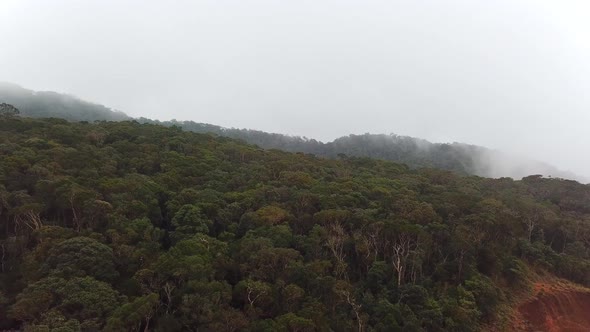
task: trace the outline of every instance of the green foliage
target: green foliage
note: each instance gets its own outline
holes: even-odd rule
[[[540,270],[590,286],[590,187],[570,181],[532,177],[519,181],[462,176],[434,169],[414,170],[390,162],[343,156],[338,160],[257,148],[234,140],[134,122],[69,123],[58,119],[37,120],[19,117],[0,118],[0,328],[39,331],[133,330],[178,331],[476,331],[499,319],[515,291],[527,288],[532,270]]]
[[[144,320],[147,325],[150,319],[155,313],[156,306],[159,304],[159,295],[152,293],[151,294],[137,298],[133,301],[122,306],[115,311],[109,319],[105,330],[110,331],[119,331],[124,330],[128,331],[139,330]]]
[[[68,326],[71,319],[77,320],[81,325],[81,329],[97,329],[103,326],[106,318],[119,304],[119,298],[117,292],[108,284],[89,277],[66,280],[60,278],[48,277],[29,286],[17,297],[16,302],[12,307],[9,315],[16,320],[44,325],[54,326],[65,319]]]
[[[526,169],[534,168],[540,170],[545,174],[552,174],[559,177],[570,178],[576,175],[561,171],[550,165],[533,161],[514,160],[511,156],[484,147],[460,143],[432,143],[423,139],[392,134],[374,134],[350,135],[341,137],[326,143],[304,137],[286,135],[247,129],[227,128],[205,123],[198,123],[191,121],[161,121],[144,118],[139,118],[138,122],[162,125],[172,127],[179,127],[188,131],[211,134],[237,139],[267,149],[278,149],[291,152],[311,154],[324,157],[354,161],[367,164],[371,163],[370,158],[393,161],[404,165],[398,165],[394,167],[396,172],[402,171],[408,167],[413,169],[422,168],[434,168],[451,171],[456,173],[483,176],[504,176],[508,174],[497,174],[493,164],[490,160],[502,160],[504,164],[512,166],[512,176],[519,177],[529,175],[521,173],[519,168]],[[310,186],[313,182],[311,178],[298,171],[279,171],[280,176],[287,185],[303,188]],[[435,172],[438,181],[443,181],[447,177],[445,173]],[[240,153],[243,159],[244,154]]]
[[[113,281],[118,275],[114,265],[112,249],[108,246],[90,238],[84,237],[76,237],[62,242],[58,244],[50,251],[43,268],[47,273],[64,277],[83,276],[88,275],[100,280],[109,281]]]
[[[171,233],[171,237],[175,243],[182,239],[189,238],[193,235],[198,233],[207,234],[209,233],[209,228],[212,224],[203,214],[200,208],[194,205],[187,204],[181,207],[172,220],[172,224],[175,230]]]

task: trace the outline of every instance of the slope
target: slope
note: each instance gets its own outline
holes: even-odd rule
[[[336,158],[344,155],[358,157],[367,157],[392,161],[406,164],[412,168],[421,168],[428,167],[448,170],[462,174],[476,175],[486,177],[510,177],[517,179],[534,174],[577,180],[585,183],[590,182],[586,178],[567,172],[562,171],[550,165],[478,146],[459,143],[432,143],[422,139],[395,135],[349,135],[326,143],[307,138],[245,129],[225,128],[214,125],[189,121],[158,121],[139,117],[138,122],[180,127],[185,130],[201,133],[210,133],[242,140],[266,149],[278,149],[290,152],[298,152],[314,154],[323,157]],[[132,119],[122,112],[115,112],[103,106],[86,102],[74,97],[53,92],[36,92],[24,89],[13,84],[0,83],[0,101],[15,105],[25,116],[36,117],[55,117],[73,121],[117,121]]]
[[[571,181],[529,176],[521,181],[463,176],[436,169],[413,170],[403,165],[365,158],[328,159],[259,148],[231,139],[134,122],[73,123],[58,119],[0,118],[0,324],[0,329],[19,330],[294,331],[475,331],[508,318],[507,309],[515,293],[528,286],[532,269],[542,271],[590,287],[590,187]]]
[[[530,332],[536,331],[551,332],[582,332],[590,330],[590,317],[588,314],[590,311],[590,289],[577,286],[570,283],[557,280],[552,280],[548,282],[536,282],[533,286],[533,295],[520,304],[517,309],[516,316],[512,323],[511,330],[515,331]]]
[[[32,117],[52,117],[65,119],[71,121],[116,121],[129,120],[130,118],[124,113],[112,110],[104,106],[87,102],[73,96],[52,92],[38,92],[26,89],[11,83],[0,82],[0,102],[7,103],[13,105],[19,109],[22,115]]]
[[[268,149],[278,149],[291,152],[298,152],[314,154],[320,156],[333,158],[344,155],[359,157],[366,157],[392,161],[406,164],[412,168],[422,168],[427,167],[443,169],[459,173],[493,178],[508,177],[519,179],[529,175],[537,174],[559,178],[574,179],[585,183],[590,182],[586,178],[569,172],[560,170],[551,165],[479,146],[457,143],[433,143],[423,139],[405,136],[378,134],[351,135],[342,137],[326,143],[304,137],[292,136],[247,129],[226,128],[218,126],[190,121],[161,121],[139,118],[138,122],[159,124],[167,126],[178,126],[186,130],[201,133],[210,133],[242,140],[249,143]]]

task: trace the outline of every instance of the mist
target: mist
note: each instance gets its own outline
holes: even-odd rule
[[[4,48],[0,54],[0,81],[13,82],[31,89],[64,92],[126,112],[131,116],[164,120],[179,119],[302,136],[328,141],[347,134],[392,133],[422,138],[434,142],[461,142],[488,147],[527,160],[535,160],[590,178],[590,154],[586,153],[590,139],[590,96],[590,4],[585,1],[434,1],[245,1],[231,0],[191,1],[141,1],[5,0],[0,3],[0,39]],[[539,169],[502,164],[492,155],[479,161],[488,174],[525,173]]]
[[[521,155],[506,153],[496,150],[480,150],[480,154],[471,154],[475,174],[485,177],[494,178],[498,178],[509,177],[518,180],[531,175],[541,175],[545,177],[549,177],[574,180],[585,184],[590,183],[590,178],[570,171],[565,171],[547,163],[531,159],[526,158]]]

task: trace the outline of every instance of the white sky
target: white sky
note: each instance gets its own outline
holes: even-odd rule
[[[590,171],[590,1],[550,0],[409,0],[405,1],[287,0],[134,1],[116,0],[0,0],[0,81],[10,81],[31,89],[65,92],[138,116],[162,119],[192,120],[232,127],[244,127],[330,140],[351,133],[396,133],[438,141],[461,141],[525,155],[588,176]]]

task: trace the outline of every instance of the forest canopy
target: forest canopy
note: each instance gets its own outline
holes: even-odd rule
[[[519,181],[465,176],[430,168],[415,169],[387,161],[356,157],[325,159],[308,154],[266,150],[233,139],[182,131],[179,127],[125,122],[72,123],[61,119],[0,118],[0,328],[51,331],[108,330],[213,331],[477,331],[485,326],[503,324],[513,296],[528,287],[532,273],[549,273],[590,287],[590,187],[573,181],[530,176]]]
[[[280,134],[248,129],[227,128],[216,125],[191,121],[161,121],[140,117],[137,122],[163,125],[169,127],[176,126],[188,131],[217,135],[237,139],[267,149],[279,149],[283,151],[309,153],[328,158],[337,158],[342,155],[388,160],[405,164],[412,168],[437,168],[464,174],[488,177],[511,177],[517,179],[534,174],[577,180],[588,184],[590,180],[580,175],[558,169],[551,165],[479,146],[460,143],[433,143],[419,138],[389,134],[368,134],[343,136],[330,142],[323,142],[310,138]],[[0,82],[0,102],[13,105],[20,110],[23,116],[39,118],[55,117],[72,121],[124,121],[133,119],[124,113],[68,95],[54,92],[45,92],[28,90],[13,84]]]

